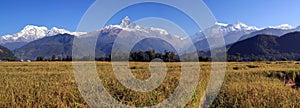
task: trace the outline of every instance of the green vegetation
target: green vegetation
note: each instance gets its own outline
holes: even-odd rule
[[[42,62],[20,63],[9,63],[0,63],[0,107],[88,107],[78,91],[72,70],[72,64],[68,62]],[[299,79],[299,75],[300,64],[296,62],[251,62],[247,63],[228,63],[226,77],[222,88],[217,98],[211,106],[214,107],[300,107],[300,96],[298,88],[289,86],[288,84],[293,84],[294,82],[296,86]],[[107,62],[98,62],[97,65],[99,76],[107,90],[114,98],[125,104],[133,106],[142,106],[155,105],[170,96],[170,95],[178,85],[180,74],[180,63],[166,63],[168,70],[166,78],[162,85],[153,91],[146,93],[132,91],[121,85],[116,79],[112,70],[111,63]],[[200,63],[201,70],[199,84],[195,94],[186,107],[198,107],[199,104],[209,78],[210,67],[210,63]],[[139,79],[146,79],[150,77],[150,73],[148,69],[149,63],[131,62],[130,67],[134,76]]]
[[[0,60],[7,61],[13,61],[17,59],[12,52],[8,49],[0,45]]]
[[[227,54],[229,55],[228,57],[228,61],[286,61],[291,60],[293,61],[300,60],[299,55],[300,57],[300,47],[297,46],[300,40],[300,32],[291,32],[279,37],[279,36],[268,35],[262,34],[256,36],[245,40],[239,41],[233,44],[228,50]]]

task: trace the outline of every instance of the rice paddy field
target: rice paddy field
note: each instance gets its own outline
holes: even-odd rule
[[[219,94],[210,107],[234,107],[238,108],[251,107],[300,107],[300,93],[297,85],[297,81],[300,77],[300,64],[296,62],[230,62],[227,65],[227,70],[224,82]],[[9,62],[5,63],[0,63],[0,107],[89,107],[81,95],[77,87],[73,72],[72,63],[68,62],[32,62],[28,63],[18,62]],[[166,77],[163,83],[153,91],[149,92],[138,92],[128,89],[118,82],[114,74],[111,63],[107,62],[96,62],[99,77],[102,83],[111,96],[122,103],[131,106],[139,107],[155,105],[163,101],[170,96],[178,85],[180,76],[180,63],[166,63],[167,67],[168,67]],[[202,71],[199,71],[200,77],[196,91],[186,106],[188,108],[198,108],[202,97],[210,77],[211,63],[198,63]],[[134,76],[139,79],[144,80],[150,77],[151,75],[148,68],[150,63],[130,62],[130,68]]]

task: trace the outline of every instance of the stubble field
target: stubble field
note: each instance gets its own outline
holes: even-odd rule
[[[300,107],[300,93],[298,89],[297,82],[300,77],[300,64],[296,62],[249,62],[247,63],[227,63],[227,70],[223,86],[219,94],[211,107]],[[0,107],[88,107],[78,90],[73,72],[72,63],[68,62],[49,62],[13,63],[7,62],[9,63],[0,63]],[[115,78],[111,63],[107,62],[97,62],[97,67],[98,73],[102,83],[110,94],[116,99],[122,103],[132,106],[150,106],[161,102],[170,96],[178,85],[180,76],[180,63],[166,63],[168,68],[166,77],[163,84],[153,91],[149,92],[136,92],[125,87],[120,83]],[[199,107],[200,102],[209,78],[211,67],[210,63],[199,63],[201,70],[199,83],[196,92],[186,107]],[[151,76],[148,67],[150,63],[144,63],[134,62],[130,64],[130,68],[137,79],[145,80]]]

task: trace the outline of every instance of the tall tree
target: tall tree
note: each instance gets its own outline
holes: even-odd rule
[[[52,61],[56,61],[56,55],[52,55],[51,60]]]

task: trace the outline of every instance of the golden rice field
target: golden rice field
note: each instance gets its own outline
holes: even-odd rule
[[[72,63],[66,62],[42,62],[20,63],[12,63],[0,63],[0,107],[89,107],[80,94],[76,84],[73,72]],[[296,62],[251,62],[247,63],[227,63],[227,70],[223,86],[220,92],[211,107],[266,107],[300,107],[300,93],[298,90],[284,84],[284,81],[279,78],[275,77],[278,73],[300,72],[300,64]],[[170,96],[178,85],[180,74],[180,63],[166,63],[168,68],[165,80],[158,88],[150,92],[136,92],[125,87],[117,81],[114,75],[111,63],[105,62],[97,62],[97,68],[99,77],[107,90],[113,97],[122,103],[127,105],[141,107],[155,105],[161,102]],[[186,107],[199,107],[200,101],[207,84],[211,67],[209,63],[199,63],[201,70],[199,83],[196,92]],[[130,68],[135,77],[142,80],[150,77],[151,76],[148,69],[148,63],[141,63],[135,62],[130,64]]]

